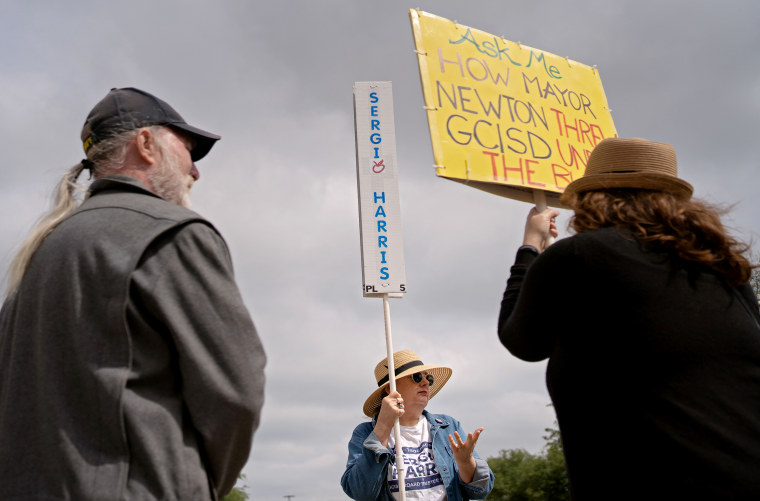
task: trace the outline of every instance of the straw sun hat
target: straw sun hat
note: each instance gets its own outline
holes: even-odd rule
[[[565,194],[620,188],[634,188],[669,192],[687,201],[693,193],[693,187],[687,182],[677,177],[677,163],[675,151],[671,145],[638,138],[606,138],[599,142],[590,155],[587,162],[584,176],[570,183],[565,190]]]
[[[429,389],[428,401],[445,385],[453,372],[450,368],[434,365],[425,365],[413,350],[402,350],[394,353],[394,363],[395,377],[397,381],[406,376],[419,372],[426,371],[435,378],[434,384]],[[363,411],[366,416],[373,417],[380,407],[382,399],[385,395],[384,391],[389,385],[389,373],[387,363],[387,358],[383,358],[377,365],[374,372],[378,387],[364,403]]]

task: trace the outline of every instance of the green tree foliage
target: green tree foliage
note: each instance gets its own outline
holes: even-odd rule
[[[242,488],[234,487],[221,501],[245,501],[249,499],[248,493],[247,495]]]
[[[236,486],[225,496],[220,501],[246,501],[250,499],[249,496],[245,491],[245,486],[240,487]],[[243,480],[246,476],[242,474],[239,476],[239,480]]]
[[[488,497],[489,501],[569,501],[570,497],[563,453],[558,429],[547,428],[544,438],[546,443],[541,453],[534,455],[522,449],[501,450],[499,456],[486,459],[495,476],[495,482],[494,489]]]

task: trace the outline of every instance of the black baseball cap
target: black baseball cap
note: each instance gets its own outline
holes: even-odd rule
[[[158,125],[162,125],[179,130],[191,137],[194,141],[191,157],[193,161],[198,161],[206,155],[214,144],[221,137],[190,125],[166,102],[144,91],[131,88],[113,88],[91,111],[87,117],[81,133],[85,154],[91,146],[117,133],[138,128]]]

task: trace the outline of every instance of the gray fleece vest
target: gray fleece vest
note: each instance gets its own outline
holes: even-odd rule
[[[100,179],[92,185],[93,195],[46,238],[34,256],[17,293],[6,300],[0,316],[0,500],[23,494],[25,499],[116,499],[123,491],[128,472],[128,449],[123,426],[120,400],[129,373],[130,345],[125,319],[130,276],[149,244],[165,232],[190,222],[206,222],[195,213],[160,199],[129,178]]]

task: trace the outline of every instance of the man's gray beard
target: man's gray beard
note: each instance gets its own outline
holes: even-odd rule
[[[162,154],[162,162],[158,167],[148,173],[148,179],[152,186],[152,191],[166,200],[189,209],[192,205],[186,176],[182,174],[179,168],[180,158],[171,150],[162,143],[158,144]]]

